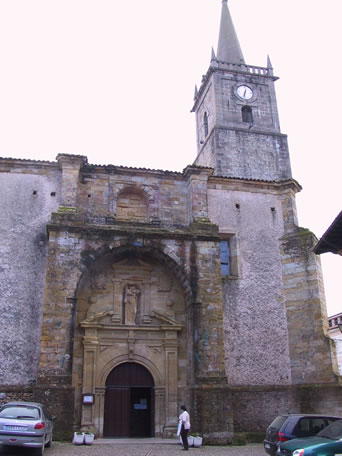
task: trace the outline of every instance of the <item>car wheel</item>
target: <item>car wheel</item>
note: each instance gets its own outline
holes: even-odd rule
[[[51,447],[53,438],[52,434],[51,432],[49,440],[46,444],[46,446],[45,444],[46,448],[50,448]]]

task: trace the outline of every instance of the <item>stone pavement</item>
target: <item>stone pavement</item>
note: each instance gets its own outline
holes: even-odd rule
[[[85,445],[77,446],[67,443],[54,442],[51,448],[47,448],[44,453],[44,456],[165,456],[184,455],[181,445],[174,441],[164,441],[149,439],[149,441],[137,439],[136,441],[117,440],[108,442],[101,439],[90,446]],[[190,448],[186,454],[194,456],[256,456],[266,456],[264,449],[262,444],[251,444],[244,446],[231,446],[219,447],[205,446],[198,448]],[[30,456],[35,454],[33,450],[27,449],[0,449],[0,456]]]

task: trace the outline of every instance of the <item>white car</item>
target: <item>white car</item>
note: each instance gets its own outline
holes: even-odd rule
[[[53,422],[56,417],[51,417],[46,409],[42,404],[30,402],[13,402],[5,403],[0,409],[0,445],[6,446],[27,447],[37,449],[37,455],[43,455],[45,447],[50,447],[52,443],[53,433]]]

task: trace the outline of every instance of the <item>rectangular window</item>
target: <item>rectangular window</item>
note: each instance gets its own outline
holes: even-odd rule
[[[220,241],[220,252],[221,272],[222,276],[228,276],[231,274],[230,257],[230,249],[229,240],[224,240]]]

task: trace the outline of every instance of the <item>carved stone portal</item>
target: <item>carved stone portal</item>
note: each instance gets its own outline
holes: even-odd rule
[[[108,375],[116,366],[124,362],[134,362],[143,365],[152,374],[155,386],[154,436],[168,436],[176,431],[179,402],[185,401],[188,375],[187,365],[189,357],[186,328],[185,301],[183,290],[174,277],[169,277],[170,273],[158,263],[130,257],[116,262],[110,255],[106,255],[89,269],[80,283],[78,292],[75,331],[73,373],[73,383],[76,393],[76,407],[75,411],[78,423],[85,428],[93,425],[102,437],[105,401],[106,381]],[[93,393],[96,399],[93,405],[81,405],[82,394]]]

